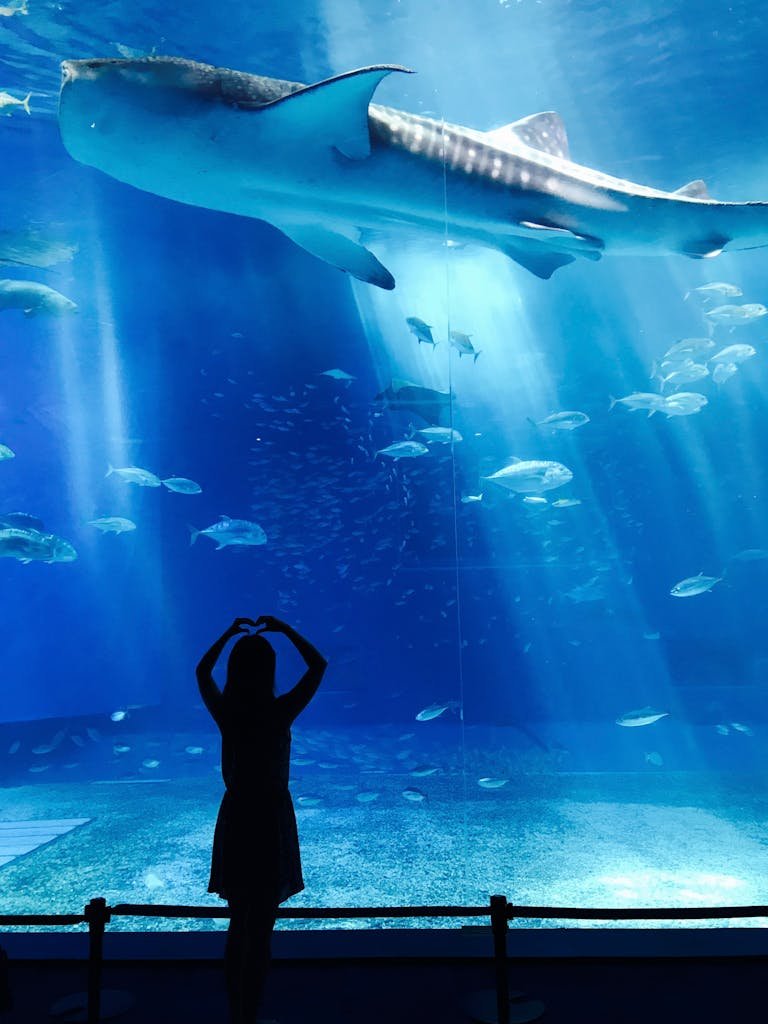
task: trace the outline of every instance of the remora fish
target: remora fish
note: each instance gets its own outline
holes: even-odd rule
[[[458,244],[474,243],[501,251],[542,279],[580,256],[595,260],[604,252],[676,252],[700,259],[723,251],[768,245],[768,203],[721,203],[709,199],[703,181],[691,182],[674,192],[638,185],[571,162],[563,122],[555,112],[537,113],[488,132],[460,126],[370,103],[382,78],[408,69],[393,65],[378,65],[350,71],[309,86],[171,57],[148,57],[137,59],[64,60],[58,117],[64,144],[72,157],[137,188],[181,202],[269,221],[310,253],[357,278],[391,290],[395,278],[359,240],[358,230],[412,227],[444,240],[447,231]]]

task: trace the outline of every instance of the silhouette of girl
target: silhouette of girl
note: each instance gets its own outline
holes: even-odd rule
[[[231,913],[225,952],[225,971],[232,1024],[253,1024],[260,1004],[270,960],[270,941],[279,904],[304,888],[295,815],[288,787],[292,722],[314,696],[327,666],[326,659],[292,627],[272,616],[264,615],[255,620],[239,617],[200,660],[196,672],[201,697],[222,734],[222,774],[226,790],[220,806],[215,829],[208,890],[227,900]],[[277,631],[290,639],[306,663],[306,672],[289,692],[275,697],[275,650],[262,634]],[[222,692],[213,680],[213,668],[229,640],[240,635],[229,656],[225,685]]]

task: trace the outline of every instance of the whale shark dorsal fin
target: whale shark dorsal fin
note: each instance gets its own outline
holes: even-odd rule
[[[564,159],[570,159],[569,147],[566,130],[560,115],[552,110],[531,115],[484,134],[490,143],[502,149],[517,149],[519,142],[539,151]]]
[[[270,220],[278,229],[311,254],[339,269],[347,272],[356,278],[390,291],[395,287],[395,278],[368,249],[344,235],[330,228],[315,224],[285,224]]]
[[[686,184],[675,190],[673,194],[685,197],[707,200],[711,199],[707,189],[706,183],[700,179],[696,179]]]
[[[266,104],[252,105],[238,103],[239,107],[283,119],[285,132],[322,141],[335,148],[350,159],[364,159],[370,155],[370,140],[368,122],[368,108],[375,90],[384,77],[394,71],[412,73],[409,69],[396,65],[378,65],[354,70],[311,85]]]

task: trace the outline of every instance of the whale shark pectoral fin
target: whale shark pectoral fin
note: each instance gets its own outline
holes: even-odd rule
[[[548,280],[556,270],[575,261],[575,256],[560,252],[533,251],[533,250],[507,243],[503,243],[498,246],[508,257],[541,279]]]
[[[370,155],[370,140],[368,122],[368,108],[373,95],[381,80],[393,71],[412,73],[409,69],[395,65],[380,65],[355,70],[311,85],[266,104],[252,105],[238,103],[239,107],[256,112],[261,116],[280,119],[280,127],[291,135],[319,141],[337,149],[349,159],[364,159]]]
[[[711,199],[707,189],[706,183],[700,179],[696,179],[686,184],[675,190],[672,194],[685,197],[706,200]]]
[[[484,134],[489,143],[503,150],[518,149],[521,142],[533,149],[564,159],[570,159],[569,147],[566,130],[560,115],[553,111],[547,111],[529,116]]]
[[[720,254],[727,243],[732,240],[729,236],[714,234],[707,237],[699,239],[693,239],[684,243],[680,251],[684,254],[692,258],[701,259],[713,258]]]
[[[395,286],[395,278],[368,249],[338,232],[316,225],[283,224],[273,222],[277,228],[298,245],[313,255],[339,269],[347,272],[358,279],[386,290],[392,290]]]

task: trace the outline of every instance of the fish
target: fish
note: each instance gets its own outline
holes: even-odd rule
[[[418,778],[432,776],[440,771],[439,767],[425,764],[419,765],[410,770],[410,775]]]
[[[718,363],[712,372],[712,379],[715,384],[719,385],[725,382],[738,372],[739,366],[734,363]]]
[[[713,282],[707,284],[695,287],[686,292],[683,299],[686,300],[693,294],[705,300],[710,301],[714,295],[725,298],[741,297],[743,293],[740,287],[729,283],[721,282]]]
[[[71,562],[77,560],[77,552],[69,542],[52,534],[33,529],[5,526],[0,529],[0,557],[12,557],[25,564],[35,561],[42,561],[49,564]]]
[[[141,763],[142,767],[148,770],[152,770],[158,768],[161,762],[157,759],[153,758],[145,758]]]
[[[3,444],[0,444],[0,461],[10,460],[16,457],[14,451],[9,447]]]
[[[768,314],[768,307],[762,304],[753,303],[738,305],[723,305],[704,312],[704,316],[715,325],[728,327],[732,329],[739,326],[747,325]]]
[[[712,200],[699,179],[670,192],[626,181],[571,161],[564,123],[555,111],[536,113],[487,132],[372,103],[375,90],[387,75],[411,73],[401,65],[376,65],[349,71],[309,85],[208,65],[177,57],[159,56],[134,59],[63,60],[58,115],[62,143],[72,158],[136,188],[183,203],[267,221],[313,255],[360,280],[391,291],[395,277],[360,240],[359,231],[404,230],[496,249],[543,280],[578,258],[597,260],[605,253],[673,252],[699,259],[768,243],[768,210],[765,203],[723,203]]]
[[[508,783],[509,779],[505,778],[482,777],[478,779],[478,784],[481,788],[494,790],[493,789],[500,789]]]
[[[422,802],[427,799],[426,794],[414,787],[408,787],[402,790],[402,796],[410,802]]]
[[[350,382],[357,379],[356,377],[338,368],[322,371],[319,375],[323,375],[335,380]]]
[[[200,746],[189,745],[185,747],[185,753],[191,756],[199,756],[204,752],[204,748]]]
[[[725,736],[729,735],[730,731],[727,725],[723,724],[717,724],[715,727],[716,732],[721,735]]]
[[[263,529],[257,523],[245,520],[233,519],[225,515],[221,515],[219,521],[204,529],[198,530],[190,525],[190,545],[194,544],[199,535],[208,536],[217,543],[216,550],[220,550],[226,546],[255,546],[267,544],[267,537]]]
[[[560,508],[575,507],[581,504],[581,499],[569,498],[560,498],[552,502],[552,508]]]
[[[12,309],[21,309],[25,317],[30,318],[42,314],[46,315],[61,316],[77,312],[77,304],[61,293],[43,284],[36,282],[20,280],[2,279],[0,283],[0,311]]]
[[[360,803],[364,804],[373,802],[381,797],[379,791],[360,791],[355,795],[355,799]]]
[[[92,521],[88,521],[86,525],[90,525],[95,527],[104,533],[112,532],[116,534],[132,531],[136,529],[136,525],[132,520],[121,517],[103,517]]]
[[[664,763],[662,755],[655,751],[645,753],[645,762],[661,768]]]
[[[652,724],[664,717],[669,717],[669,712],[657,710],[650,706],[627,712],[616,719],[616,724],[626,727],[638,727]]]
[[[679,392],[663,399],[663,403],[660,407],[667,417],[691,415],[697,413],[708,404],[708,399],[704,395],[694,392]]]
[[[549,503],[547,498],[539,495],[528,495],[522,499],[522,503],[530,506],[541,507],[547,506]]]
[[[162,484],[159,477],[147,470],[134,466],[117,468],[108,463],[108,470],[105,476],[108,477],[113,475],[127,483],[131,483],[141,486],[158,487]]]
[[[396,460],[402,458],[412,458],[421,456],[427,454],[429,450],[424,444],[411,440],[397,442],[377,451],[376,454],[383,455]]]
[[[180,477],[172,477],[161,480],[161,483],[169,490],[176,493],[187,494],[191,495],[201,493],[202,489],[200,485],[191,479]]]
[[[686,578],[676,583],[670,590],[670,595],[681,598],[692,597],[710,591],[724,577],[705,576],[701,571],[698,575]]]
[[[454,397],[453,391],[445,391],[427,387],[405,380],[393,378],[387,388],[375,396],[374,401],[382,403],[385,408],[392,411],[414,412],[431,425],[440,425],[440,417],[449,410],[450,404]]]
[[[513,459],[508,465],[495,473],[482,479],[517,493],[528,494],[538,494],[565,485],[573,479],[572,471],[559,462],[538,460],[524,460]]]
[[[672,384],[676,386],[686,383],[691,383],[700,380],[709,375],[710,371],[706,365],[694,363],[691,359],[678,366],[665,376],[660,377],[660,388],[662,391],[667,384]],[[658,376],[654,369],[653,377]]]
[[[623,405],[631,411],[646,410],[649,417],[663,407],[665,401],[663,396],[653,393],[648,393],[636,392],[622,398],[616,398],[611,395],[609,407],[611,411],[617,404]]]
[[[589,416],[583,412],[575,411],[565,411],[552,414],[543,420],[536,422],[536,426],[541,427],[547,427],[554,430],[564,430],[571,431],[590,422]]]
[[[123,709],[118,709],[111,713],[110,716],[111,721],[116,722],[120,722],[125,720],[128,716],[128,712]]]
[[[448,710],[457,711],[461,712],[461,704],[457,701],[453,700],[444,702],[436,702],[427,706],[417,713],[415,717],[416,720],[422,722],[433,720],[441,716]]]
[[[417,317],[409,317],[405,319],[410,331],[416,337],[419,344],[423,343],[431,345],[434,348],[438,343],[434,338],[432,334],[432,327]]]
[[[731,722],[730,724],[733,729],[741,733],[753,737],[754,733],[751,727],[745,724],[736,722]]]
[[[755,349],[752,345],[744,344],[734,344],[723,348],[709,359],[709,363],[727,364],[729,363],[738,365],[753,357],[757,354]]]
[[[11,108],[17,106],[23,108],[28,115],[32,115],[29,103],[32,93],[28,93],[24,99],[19,99],[6,92],[0,92],[0,110],[7,107]]]
[[[665,352],[663,359],[689,358],[701,355],[715,347],[715,342],[709,338],[686,338],[676,342]]]
[[[460,500],[462,504],[471,504],[480,502],[484,499],[482,493],[478,494],[472,494],[466,493],[461,496]]]
[[[301,806],[312,807],[318,807],[320,806],[325,802],[321,796],[307,795],[300,795],[296,798],[296,802]]]
[[[439,443],[448,444],[461,442],[463,438],[459,431],[448,427],[434,426],[424,428],[414,431],[428,443]]]
[[[754,548],[750,549],[745,549],[732,556],[732,560],[742,562],[746,562],[759,561],[768,559],[768,549],[758,548]]]
[[[455,330],[449,331],[450,346],[458,352],[460,358],[465,354],[473,356],[473,362],[476,363],[481,351],[475,349],[471,341],[471,336]]]
[[[144,880],[144,885],[151,891],[164,887],[166,882],[155,872],[150,870],[145,873]]]

